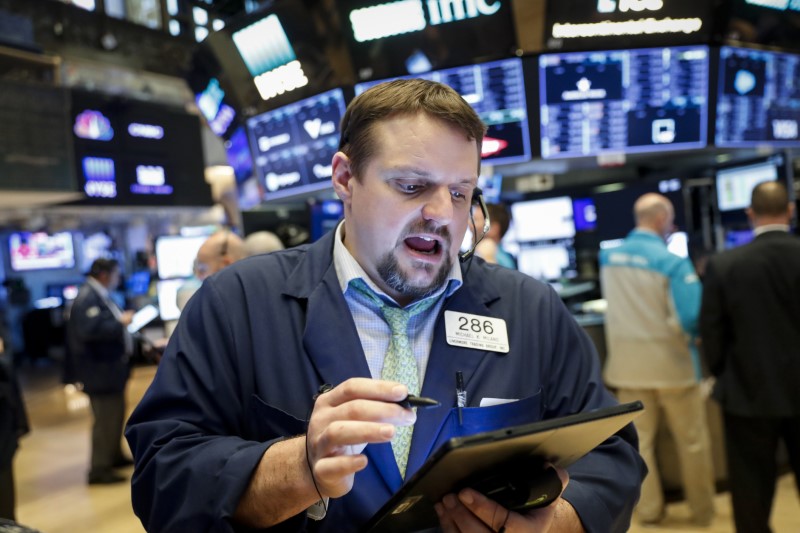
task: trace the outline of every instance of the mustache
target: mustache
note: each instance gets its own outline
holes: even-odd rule
[[[401,237],[400,241],[405,240],[410,234],[425,233],[433,234],[441,238],[448,246],[452,244],[452,236],[447,226],[440,226],[433,222],[424,220],[420,220],[410,225]]]

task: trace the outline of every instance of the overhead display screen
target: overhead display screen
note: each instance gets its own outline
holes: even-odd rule
[[[248,136],[258,178],[264,188],[264,201],[331,187],[331,161],[338,148],[340,121],[345,109],[344,93],[340,88],[333,90],[281,107],[248,119],[247,124]]]
[[[800,146],[800,55],[724,46],[720,50],[720,68],[716,122],[715,145],[729,147],[752,147],[758,145],[769,145],[785,147]]]
[[[553,50],[589,50],[607,47],[626,48],[665,45],[684,45],[707,41],[711,37],[716,15],[714,9],[716,2],[708,0],[571,0],[567,1],[547,1],[545,9],[545,36],[547,48]]]
[[[80,203],[93,205],[168,206],[209,206],[213,204],[210,188],[204,178],[203,146],[201,136],[201,123],[198,116],[187,113],[182,109],[106,95],[72,90],[72,133],[76,167],[80,185],[86,197]]]
[[[516,35],[511,0],[336,0],[342,29],[358,79],[365,80],[420,73],[472,62],[511,56],[517,50]]]
[[[703,148],[707,145],[708,80],[709,50],[706,46],[681,47],[547,54],[540,56],[539,63],[542,158],[559,158]]]
[[[415,76],[443,83],[455,89],[475,110],[487,127],[482,147],[482,160],[494,164],[506,164],[526,161],[531,159],[530,136],[522,60],[518,58],[509,59],[435,71]],[[357,95],[373,86],[389,80],[377,80],[358,84],[354,87]]]

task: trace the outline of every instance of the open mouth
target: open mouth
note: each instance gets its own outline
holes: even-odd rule
[[[428,256],[436,256],[443,249],[440,241],[434,238],[425,236],[414,236],[405,239],[404,242],[407,247],[412,251],[416,253]]]

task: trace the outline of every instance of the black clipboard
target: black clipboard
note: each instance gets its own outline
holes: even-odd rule
[[[488,487],[487,483],[510,483],[502,479],[533,467],[531,463],[541,464],[546,461],[563,468],[573,463],[628,424],[643,411],[642,403],[638,401],[523,425],[451,439],[441,446],[425,463],[390,499],[360,531],[365,532],[406,533],[437,527],[439,522],[433,506],[445,495],[467,486],[483,489]],[[536,481],[545,481],[545,476],[539,480],[529,479],[536,477],[526,473],[526,484],[534,487]]]

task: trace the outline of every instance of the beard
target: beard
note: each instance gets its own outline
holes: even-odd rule
[[[409,274],[402,269],[396,256],[393,251],[387,252],[377,264],[377,271],[382,280],[393,290],[414,300],[420,300],[436,292],[445,284],[453,263],[452,258],[448,252],[452,242],[451,236],[447,228],[431,229],[423,222],[412,227],[407,233],[426,232],[435,233],[444,238],[447,249],[442,251],[443,255],[443,261],[438,267],[428,263],[420,262],[416,264],[412,263],[411,269],[421,269],[430,274],[435,268],[439,268],[434,277],[429,283],[422,285],[411,281]],[[402,237],[398,246],[404,246]]]

